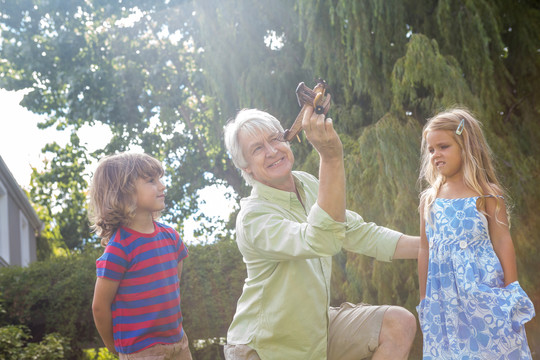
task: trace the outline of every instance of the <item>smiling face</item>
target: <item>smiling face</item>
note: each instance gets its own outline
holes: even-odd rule
[[[432,130],[427,133],[426,138],[426,142],[431,158],[431,163],[436,170],[448,180],[458,179],[463,177],[463,164],[460,145],[455,140],[452,131],[446,130]]]
[[[266,132],[259,132],[252,136],[241,130],[238,134],[238,140],[247,165],[243,170],[252,176],[255,180],[271,187],[286,191],[294,192],[294,180],[292,176],[292,169],[294,161],[294,157],[288,143],[284,142],[278,140],[278,133]]]
[[[165,207],[165,195],[164,193],[165,187],[158,176],[146,178],[140,177],[136,179],[135,183],[136,191],[136,200],[137,212],[147,212],[152,213],[162,211]]]

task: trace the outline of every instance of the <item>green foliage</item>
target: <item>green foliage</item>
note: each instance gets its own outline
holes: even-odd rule
[[[74,254],[68,257],[58,257],[34,263],[27,268],[13,267],[0,269],[0,326],[11,324],[18,324],[31,329],[33,338],[38,340],[47,338],[51,333],[58,333],[70,343],[63,343],[66,358],[82,358],[83,356],[101,359],[107,359],[113,356],[104,350],[85,350],[83,355],[82,349],[103,345],[94,325],[91,309],[96,274],[95,261],[101,254],[102,249],[87,248],[83,254]],[[209,343],[205,346],[195,348],[193,344],[199,340],[224,337],[235,310],[245,276],[245,268],[235,242],[229,239],[222,239],[212,244],[189,246],[189,257],[185,260],[181,283],[182,306],[184,319],[184,327],[192,343],[192,349],[195,359],[211,358],[223,350],[218,343]],[[17,337],[11,334],[8,340],[12,342],[17,338],[26,341],[29,335],[22,331],[17,331]],[[52,348],[56,339],[53,335],[47,343],[48,348]],[[16,330],[10,329],[8,333],[12,334]]]
[[[338,105],[344,105],[348,108],[356,104],[360,106],[351,121],[374,122],[386,112],[391,101],[388,78],[406,42],[407,24],[405,20],[407,5],[404,1],[371,0],[363,1],[319,1],[297,0],[300,16],[301,36],[306,48],[305,62],[307,67],[313,68],[318,75],[324,77],[332,87]]]
[[[62,148],[56,143],[48,144],[43,151],[57,154],[51,161],[45,163],[45,170],[40,173],[34,167],[31,178],[31,188],[30,195],[39,215],[45,226],[40,235],[40,241],[45,240],[53,247],[66,247],[71,250],[84,248],[85,242],[97,242],[92,236],[90,230],[86,205],[86,193],[88,186],[86,168],[90,161],[85,148],[81,146],[77,135],[72,133],[71,142]],[[46,248],[41,251],[39,258],[43,259],[47,257]]]
[[[301,80],[312,86],[314,75],[308,70],[301,68],[304,50],[297,38],[298,25],[293,2],[283,0],[255,2],[249,1],[240,1],[225,4],[220,0],[194,1],[198,34],[196,38],[197,45],[204,48],[202,63],[208,84],[207,91],[215,95],[223,115],[219,123],[224,124],[227,119],[234,116],[239,109],[245,107],[256,107],[267,110],[285,122],[285,127],[291,124],[299,109],[293,90]]]
[[[389,115],[372,126],[368,127],[357,140],[346,138],[344,143],[348,154],[345,160],[347,170],[348,193],[347,203],[349,208],[354,209],[364,217],[366,221],[373,221],[412,235],[418,231],[414,226],[417,222],[414,206],[417,196],[414,185],[417,169],[412,163],[403,161],[404,158],[415,159],[420,144],[411,141],[418,132],[418,123],[408,118],[401,120]],[[397,261],[391,265],[374,261],[363,256],[349,253],[347,257],[346,271],[347,283],[342,285],[346,290],[347,298],[377,304],[392,304],[413,308],[416,302],[415,289],[415,271],[416,263],[409,261]],[[370,151],[375,148],[380,150],[376,152]],[[399,153],[394,149],[400,149]]]
[[[181,282],[182,310],[184,318],[184,325],[190,340],[204,339],[224,337],[226,333],[236,309],[236,303],[240,295],[243,283],[246,276],[245,267],[235,242],[229,239],[222,239],[213,244],[203,245],[193,245],[189,247],[189,256],[184,262]]]
[[[93,349],[88,349],[84,350],[85,359],[88,360],[115,360],[119,357],[109,351],[106,347],[101,347],[103,348]]]
[[[24,331],[24,327],[9,325],[11,326],[0,327],[0,352],[5,358],[14,359],[18,356],[22,349],[26,341],[30,336]]]
[[[23,325],[31,329],[33,338],[38,340],[46,338],[49,334],[56,333],[69,340],[70,348],[65,350],[67,358],[80,358],[81,350],[86,344],[95,342],[97,334],[93,322],[91,307],[93,288],[95,281],[95,262],[98,252],[89,250],[83,255],[56,258],[46,261],[33,263],[28,268],[12,267],[0,269],[0,288],[3,289],[0,295],[0,300],[7,311],[0,315],[0,325],[14,324]]]
[[[540,174],[540,56],[540,7],[532,1],[445,0],[417,1],[408,0],[240,1],[141,0],[129,5],[124,1],[17,1],[6,3],[1,9],[0,85],[8,89],[32,88],[22,103],[32,111],[48,115],[43,127],[54,126],[75,131],[85,124],[105,123],[115,136],[108,146],[95,154],[86,154],[75,135],[65,150],[52,145],[47,150],[55,156],[43,174],[35,174],[31,198],[40,206],[40,216],[48,222],[44,237],[72,249],[82,247],[83,241],[93,241],[86,229],[84,199],[87,182],[80,169],[94,158],[137,145],[165,162],[170,179],[167,216],[178,224],[197,210],[197,190],[211,184],[228,184],[242,197],[248,192],[227,156],[222,143],[222,126],[242,107],[259,107],[277,116],[287,128],[298,111],[293,92],[299,80],[311,85],[313,77],[322,77],[330,83],[333,102],[331,113],[345,146],[349,208],[362,214],[365,219],[412,234],[418,234],[417,183],[420,131],[427,118],[445,108],[458,104],[469,106],[483,123],[485,132],[497,160],[499,173],[514,203],[512,235],[515,244],[520,281],[538,308],[540,304],[540,280],[535,275],[539,253],[534,241],[540,231],[538,178]],[[234,243],[224,239],[215,244],[194,246],[186,263],[183,302],[187,331],[192,340],[225,336],[245,272]],[[358,255],[343,253],[335,258],[333,274],[333,303],[342,300],[400,304],[413,311],[418,297],[415,261],[404,261],[382,264]],[[318,159],[307,141],[292,144],[298,167],[317,175]],[[540,323],[536,318],[528,326],[531,349],[540,349]],[[139,11],[144,15],[127,27],[116,21]],[[264,40],[283,40],[283,46],[266,46]]]
[[[443,56],[440,52],[436,41],[428,39],[424,34],[413,34],[406,47],[406,51],[403,57],[397,60],[391,77],[393,101],[393,109],[399,114],[406,110],[416,119],[426,119],[433,115],[434,109],[439,109],[457,104],[471,108],[479,108],[479,103],[471,92],[458,62],[451,56]],[[450,87],[454,91],[447,91]]]
[[[33,343],[27,342],[31,337],[27,328],[24,326],[9,325],[4,327],[0,327],[0,358],[7,360],[45,359],[52,360],[59,359],[63,359],[69,348],[68,341],[63,337],[55,333],[47,334],[41,342],[37,343]]]
[[[54,127],[73,131],[70,144],[63,149],[52,143],[42,150],[53,157],[43,173],[34,173],[33,186],[36,205],[45,207],[43,220],[52,224],[45,237],[64,242],[69,249],[81,248],[85,242],[92,241],[86,220],[85,193],[88,183],[81,168],[102,155],[127,150],[136,145],[163,161],[169,178],[168,214],[175,223],[197,211],[197,190],[212,184],[226,182],[239,193],[245,191],[239,173],[235,170],[221,145],[221,133],[224,120],[213,95],[204,92],[205,77],[202,68],[201,53],[196,42],[197,31],[191,1],[140,1],[128,8],[121,0],[107,2],[78,0],[67,3],[60,1],[13,1],[1,9],[0,29],[2,33],[0,51],[3,60],[0,64],[0,86],[10,90],[32,88],[21,103],[30,110],[48,116],[42,127]],[[106,148],[89,155],[79,143],[76,133],[82,125],[107,124],[114,136]],[[123,24],[128,16],[139,12],[143,14],[138,20]],[[44,198],[53,200],[47,208]]]
[[[194,348],[191,351],[193,359],[198,360],[225,360],[223,346],[225,342],[225,338],[215,339],[217,338],[211,338],[213,339],[199,340]]]
[[[540,60],[536,53],[540,47],[540,37],[539,8],[529,2],[510,3],[502,2],[441,0],[425,2],[369,0],[357,1],[323,1],[314,3],[299,0],[299,10],[306,47],[306,64],[322,74],[337,90],[332,114],[342,135],[346,156],[348,207],[359,212],[365,219],[409,233],[418,234],[417,198],[415,186],[419,165],[420,130],[427,118],[446,108],[459,104],[471,108],[483,123],[486,135],[498,161],[498,170],[511,195],[515,205],[512,234],[516,250],[520,281],[538,307],[540,297],[534,291],[540,284],[532,269],[538,267],[538,250],[533,241],[540,228],[537,217],[539,192],[534,177],[540,173],[540,132],[538,119]],[[342,254],[335,263],[334,273],[344,271],[345,282],[333,284],[338,296],[371,302],[403,305],[413,312],[418,301],[415,262],[398,261],[391,264],[382,264],[358,255],[348,254],[345,263]],[[537,349],[538,319],[528,324],[531,349]],[[303,167],[316,174],[316,162],[309,156]],[[344,281],[342,276],[334,276],[334,280]],[[335,55],[343,61],[330,61]]]

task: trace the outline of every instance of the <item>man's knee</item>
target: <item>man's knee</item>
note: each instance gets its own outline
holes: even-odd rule
[[[414,315],[406,309],[398,306],[392,306],[385,313],[381,330],[381,341],[388,340],[396,342],[404,341],[411,344],[416,334],[416,319]]]

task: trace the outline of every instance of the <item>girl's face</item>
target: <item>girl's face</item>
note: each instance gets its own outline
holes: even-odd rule
[[[146,211],[151,213],[163,210],[165,206],[165,196],[164,191],[166,187],[164,186],[159,177],[144,178],[137,178],[135,183],[136,189],[136,199],[137,211]]]
[[[455,141],[452,130],[432,130],[427,133],[426,140],[428,150],[431,155],[431,162],[434,168],[448,180],[458,179],[463,177],[462,158],[460,145]]]

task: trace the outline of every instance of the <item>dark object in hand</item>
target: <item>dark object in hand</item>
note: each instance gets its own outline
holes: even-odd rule
[[[317,84],[313,89],[308,88],[302,81],[298,86],[296,90],[297,99],[301,110],[290,129],[287,130],[279,136],[281,141],[291,141],[302,129],[302,121],[305,110],[308,106],[312,106],[317,114],[322,114],[326,115],[330,107],[331,98],[330,94],[326,94],[327,84],[324,80],[320,79]]]

